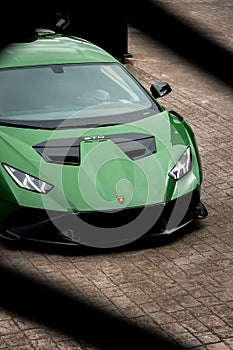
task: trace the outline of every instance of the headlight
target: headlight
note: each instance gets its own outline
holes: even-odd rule
[[[190,171],[192,167],[191,155],[191,151],[190,147],[187,147],[185,151],[176,164],[171,170],[169,173],[169,176],[173,177],[175,180],[179,180],[180,179]]]
[[[36,192],[42,193],[44,194],[50,191],[53,187],[53,186],[41,180],[23,172],[19,171],[19,170],[5,164],[3,164],[3,166],[11,177],[16,183],[19,187]]]

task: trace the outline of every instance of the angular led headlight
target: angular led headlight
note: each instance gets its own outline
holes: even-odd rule
[[[169,173],[169,176],[173,177],[175,180],[179,180],[180,179],[190,171],[192,167],[191,155],[191,151],[190,147],[187,147],[185,151],[176,164],[171,170]]]
[[[30,175],[20,171],[8,165],[4,164],[2,165],[11,177],[16,183],[19,187],[36,192],[38,192],[44,194],[50,191],[53,187],[53,186],[41,180]]]

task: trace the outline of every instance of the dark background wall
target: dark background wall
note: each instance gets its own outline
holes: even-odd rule
[[[64,2],[60,4],[53,5],[44,3],[42,7],[40,2],[31,2],[28,4],[21,3],[16,5],[6,4],[1,8],[0,23],[0,34],[1,46],[8,42],[24,40],[33,36],[33,28],[37,27],[41,27],[81,37],[90,41],[98,45],[109,52],[117,58],[121,58],[128,54],[126,7],[121,0],[115,3],[102,0],[100,1],[82,1]],[[69,20],[69,25],[64,28],[55,26],[59,19],[58,13],[64,17],[68,16]]]

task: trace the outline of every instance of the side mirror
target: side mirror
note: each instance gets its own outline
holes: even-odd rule
[[[154,98],[159,98],[164,96],[171,92],[172,90],[170,86],[167,82],[156,82],[158,83],[153,83],[150,88],[150,90]]]
[[[59,13],[56,14],[57,19],[56,24],[55,24],[58,29],[59,27],[59,30],[62,30],[66,28],[70,23],[69,17],[66,15]]]

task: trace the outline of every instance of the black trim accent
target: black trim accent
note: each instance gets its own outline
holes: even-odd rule
[[[29,208],[20,208],[1,223],[2,229],[0,233],[0,237],[7,239],[19,239],[64,244],[72,244],[77,245],[79,244],[57,230],[57,228],[51,223],[50,217],[60,220],[63,217],[67,219],[70,215],[78,215],[82,220],[95,226],[110,228],[111,227],[118,227],[127,224],[136,218],[143,210],[147,210],[150,215],[158,218],[150,229],[140,240],[151,236],[156,236],[170,234],[178,230],[192,221],[198,219],[203,219],[207,217],[208,213],[204,205],[200,200],[200,193],[198,189],[183,196],[171,201],[143,207],[128,208],[120,211],[98,212],[89,212],[69,213],[53,211],[49,211],[49,217],[45,210]],[[173,228],[171,217],[172,212],[176,209],[176,213],[182,212],[182,219]],[[158,217],[158,212],[161,213]]]
[[[33,148],[40,147],[71,147],[75,147],[80,146],[80,142],[85,141],[89,141],[91,140],[96,141],[104,139],[104,138],[113,140],[116,143],[135,141],[140,141],[140,140],[152,137],[151,135],[139,133],[123,133],[121,134],[113,134],[107,135],[91,136],[87,135],[79,138],[66,138],[52,139],[38,144]]]
[[[37,153],[41,155],[46,162],[59,164],[72,165],[80,165],[80,142],[101,142],[105,140],[111,139],[130,159],[135,160],[148,156],[152,154],[156,153],[156,146],[154,136],[138,133],[124,133],[122,134],[115,134],[95,136],[86,136],[78,138],[68,138],[52,139],[33,146]]]

